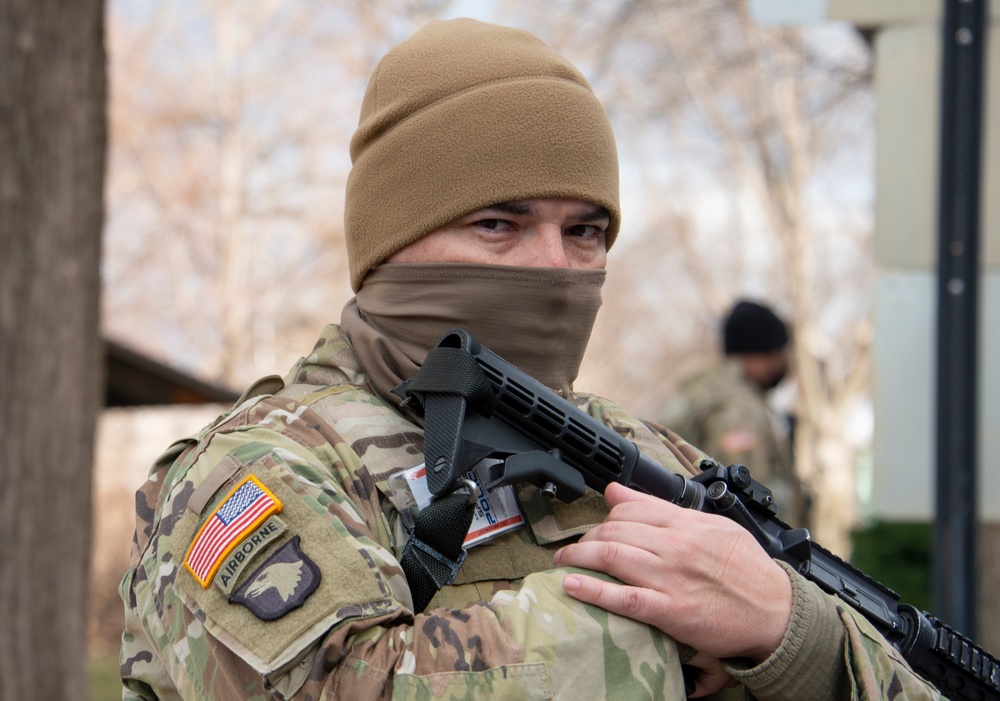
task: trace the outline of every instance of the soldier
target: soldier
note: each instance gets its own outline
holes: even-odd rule
[[[805,487],[795,472],[789,420],[774,410],[768,403],[768,395],[786,376],[789,366],[789,334],[785,323],[769,307],[747,300],[741,300],[733,305],[721,326],[723,361],[683,381],[677,395],[668,401],[660,421],[724,464],[743,464],[749,467],[754,477],[772,490],[782,519],[795,526],[807,526],[809,500]]]
[[[529,33],[463,19],[431,23],[383,57],[369,83],[353,145],[345,218],[354,298],[315,346],[284,378],[266,378],[253,386],[233,409],[192,438],[178,441],[158,460],[137,496],[137,526],[131,566],[119,588],[127,610],[121,661],[124,699],[189,699],[684,698],[681,659],[702,668],[698,692],[714,691],[741,679],[751,689],[791,688],[782,698],[800,698],[794,679],[818,668],[862,699],[877,699],[889,674],[910,699],[932,697],[891,650],[867,641],[869,627],[849,611],[838,618],[834,601],[772,561],[751,540],[745,551],[721,551],[694,538],[690,556],[703,566],[700,590],[678,584],[693,609],[718,618],[708,639],[693,619],[676,628],[682,647],[660,629],[565,595],[566,568],[553,568],[553,553],[609,517],[603,498],[593,493],[568,505],[548,503],[535,487],[520,487],[500,535],[471,549],[456,578],[420,610],[401,565],[414,500],[419,502],[423,440],[422,421],[391,389],[414,374],[443,332],[457,325],[631,440],[671,470],[687,471],[702,454],[677,439],[653,433],[627,412],[607,400],[571,391],[598,306],[606,254],[619,231],[617,156],[608,117],[579,72]],[[674,522],[687,530],[747,546],[745,535],[734,523],[691,511]],[[568,579],[577,593],[591,591],[592,579]],[[714,573],[740,574],[741,582],[721,582]],[[743,667],[718,661],[745,657]]]

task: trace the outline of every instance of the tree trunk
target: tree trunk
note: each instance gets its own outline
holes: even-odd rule
[[[105,110],[105,62],[102,0],[0,0],[0,448],[0,699],[85,699],[85,608],[91,513],[91,468],[96,417],[102,402],[102,372],[99,321],[99,273],[106,135]]]

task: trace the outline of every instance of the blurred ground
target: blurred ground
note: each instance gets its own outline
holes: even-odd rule
[[[92,655],[88,661],[89,697],[90,701],[120,701],[122,696],[120,680],[118,672],[118,656],[116,651],[111,654],[105,654],[97,656]]]

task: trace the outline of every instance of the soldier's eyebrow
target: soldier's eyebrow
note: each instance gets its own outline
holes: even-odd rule
[[[595,205],[592,209],[579,213],[574,217],[579,220],[586,222],[591,222],[603,220],[610,220],[611,216],[607,209],[603,207]]]
[[[490,213],[507,214],[514,216],[527,216],[536,214],[536,210],[529,202],[519,201],[513,201],[494,204],[478,211],[477,216]],[[607,209],[598,205],[593,205],[592,208],[573,214],[572,219],[584,222],[594,222],[604,220],[610,220],[610,214]]]
[[[525,216],[535,214],[535,208],[526,202],[502,202],[487,207],[477,212],[477,214],[489,213],[508,214],[514,216]]]

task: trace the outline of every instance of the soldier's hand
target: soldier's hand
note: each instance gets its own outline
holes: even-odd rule
[[[727,518],[680,507],[613,483],[606,488],[605,497],[612,510],[604,522],[584,535],[579,542],[560,549],[555,556],[556,565],[580,567],[604,572],[625,583],[621,585],[577,574],[568,575],[563,584],[568,595],[612,612],[653,625],[680,642],[685,643],[711,658],[744,657],[761,663],[780,645],[790,618],[792,605],[791,582],[783,569],[767,555],[748,532]]]
[[[719,660],[703,653],[699,652],[684,664],[688,667],[694,667],[698,671],[693,692],[689,696],[689,698],[699,698],[738,684],[726,671]]]

